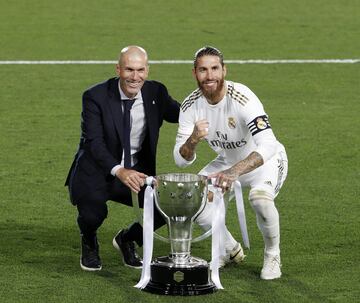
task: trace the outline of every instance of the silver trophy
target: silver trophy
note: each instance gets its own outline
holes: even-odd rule
[[[193,223],[197,216],[201,213],[205,206],[207,197],[207,181],[206,177],[185,173],[177,173],[173,174],[164,174],[156,177],[155,192],[155,202],[156,206],[167,222],[169,240],[171,247],[171,252],[169,256],[157,257],[151,264],[151,278],[144,290],[154,293],[169,295],[197,295],[211,293],[215,291],[216,287],[211,281],[209,274],[209,268],[208,264],[205,260],[191,256],[192,229]]]

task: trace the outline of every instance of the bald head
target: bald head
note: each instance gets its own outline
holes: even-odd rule
[[[147,52],[143,48],[139,46],[131,45],[132,46],[128,46],[122,49],[119,55],[119,59],[118,61],[120,66],[121,66],[125,63],[124,62],[130,59],[131,60],[143,60],[146,65],[148,64],[148,59]]]
[[[120,85],[121,89],[125,95],[129,98],[134,98],[138,94],[146,80],[148,76],[148,69],[149,71],[147,55],[146,51],[142,48],[138,46],[128,46],[121,50],[118,63],[116,66],[116,70],[118,75],[120,79]]]

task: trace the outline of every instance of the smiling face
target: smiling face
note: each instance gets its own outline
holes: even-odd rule
[[[222,65],[219,57],[212,55],[206,55],[199,57],[196,61],[196,66],[193,70],[193,74],[197,82],[199,87],[206,98],[211,104],[215,104],[222,100],[226,92],[224,82],[225,84],[226,67]]]
[[[148,76],[148,72],[149,70],[147,56],[146,52],[142,48],[134,46],[130,46],[122,50],[120,55],[119,62],[116,66],[116,71],[120,79],[120,86],[125,95],[131,99],[134,98],[141,89],[144,83]]]

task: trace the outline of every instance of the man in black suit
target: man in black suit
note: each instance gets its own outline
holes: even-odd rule
[[[142,208],[145,178],[156,174],[156,151],[160,128],[164,120],[173,123],[177,123],[179,114],[179,104],[171,98],[165,86],[159,82],[146,80],[149,72],[147,53],[143,48],[136,46],[128,46],[121,51],[116,69],[118,77],[107,80],[90,88],[83,94],[80,144],[66,181],[68,186],[72,203],[78,207],[78,224],[81,234],[81,253],[80,264],[82,269],[90,271],[101,270],[101,263],[96,232],[107,216],[108,211],[106,202],[110,200],[132,206],[131,191],[137,193]],[[136,252],[134,242],[142,247],[142,226],[138,223],[134,223],[129,227],[120,231],[113,239],[113,244],[122,254],[123,260],[125,265],[138,268],[142,266],[142,261]],[[166,222],[156,210],[154,221],[154,229],[158,228]]]

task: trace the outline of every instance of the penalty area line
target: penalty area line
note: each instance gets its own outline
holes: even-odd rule
[[[227,64],[350,64],[359,63],[360,59],[265,59],[248,59],[246,60],[223,60]],[[0,60],[0,65],[87,65],[116,64],[118,61],[108,60]],[[191,64],[194,62],[191,60],[149,60],[149,64]]]

